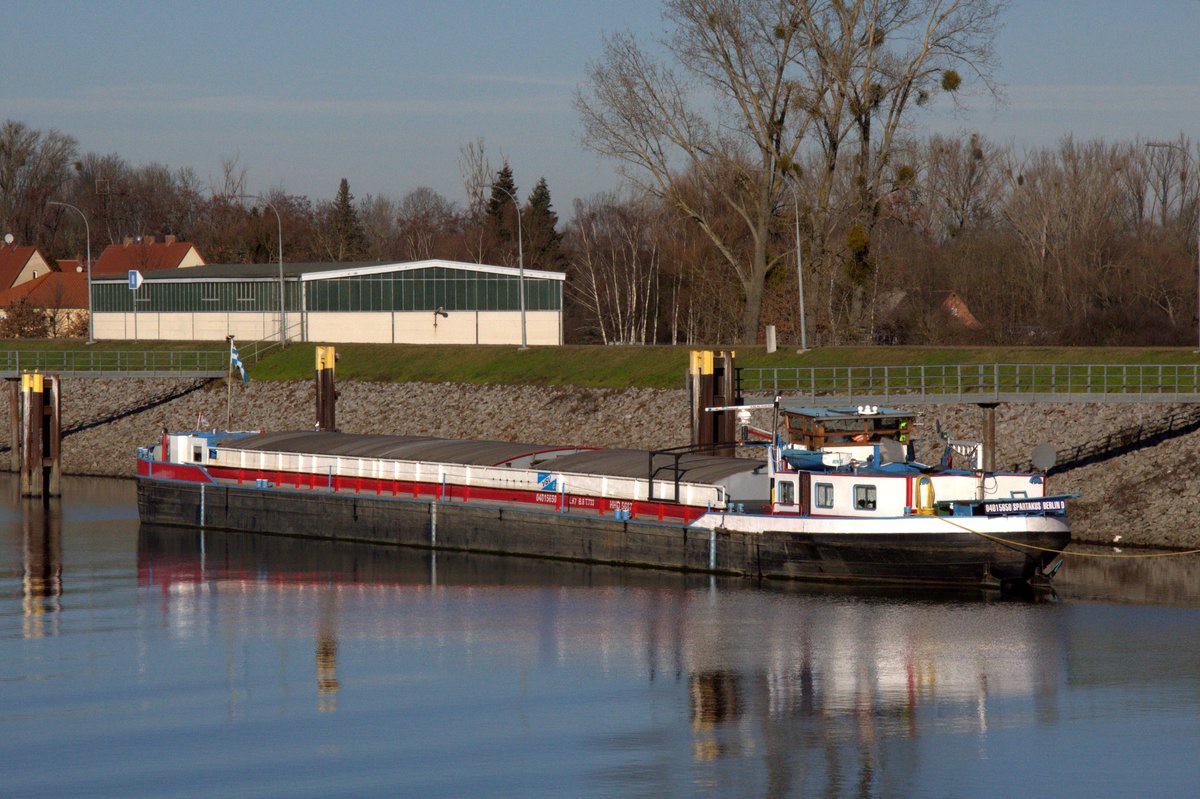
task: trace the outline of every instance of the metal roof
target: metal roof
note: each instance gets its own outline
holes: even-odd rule
[[[536,455],[545,456],[542,467],[559,472],[641,478],[648,477],[649,451],[616,449],[580,451],[578,447],[555,446],[495,441],[463,440],[416,436],[354,434],[312,431],[282,431],[221,440],[216,444],[236,449],[315,455],[406,460],[469,465],[495,466]],[[683,482],[711,484],[733,475],[752,471],[763,466],[763,461],[746,459],[687,454],[680,458],[681,473],[679,479]],[[669,467],[674,464],[673,456],[659,454],[655,458],[655,468]],[[675,479],[675,473],[669,469],[662,469],[657,476],[660,480]]]
[[[281,431],[234,439],[228,439],[220,443],[231,448],[299,454],[406,460],[487,466],[500,465],[520,458],[561,449],[574,452],[578,447],[557,447],[524,443],[446,439],[433,437],[372,434],[355,434],[314,431]]]
[[[646,478],[649,472],[650,452],[644,450],[612,449],[583,452],[557,457],[549,464],[555,471],[623,477]],[[739,458],[686,454],[681,456],[679,462],[681,482],[712,484],[734,475],[752,471],[765,465],[765,461]],[[675,480],[673,468],[675,461],[673,455],[657,454],[654,460],[654,467],[659,470],[656,478],[662,480]]]
[[[419,270],[438,267],[451,270],[497,274],[515,278],[521,274],[520,268],[433,259],[410,262],[297,263],[283,263],[284,280],[299,280],[306,281]],[[184,282],[197,281],[254,280],[261,281],[278,280],[280,264],[275,262],[247,264],[208,264],[203,266],[149,271],[142,274],[146,282]],[[524,269],[525,278],[565,280],[565,273]],[[93,282],[127,281],[127,273],[107,275],[93,275]]]
[[[859,419],[884,418],[899,416],[914,416],[913,412],[892,408],[871,406],[872,412],[860,412],[857,408],[843,407],[835,407],[787,408],[783,411],[789,414],[813,418],[828,419]]]

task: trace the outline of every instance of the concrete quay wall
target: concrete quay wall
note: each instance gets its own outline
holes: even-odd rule
[[[682,390],[347,382],[338,383],[337,422],[341,431],[522,441],[537,444],[576,444],[585,446],[659,448],[688,441],[688,399]],[[1200,547],[1200,450],[1200,432],[1051,478],[1050,491],[1082,493],[1070,506],[1075,540],[1108,544],[1121,535],[1121,546]],[[155,442],[164,428],[177,431],[203,426],[225,428],[227,415],[232,429],[305,429],[315,426],[314,382],[254,382],[234,386],[229,396],[222,381],[153,409],[69,436],[63,446],[64,473],[133,478],[135,447]],[[997,466],[1026,460],[1035,445],[1047,441],[1061,450],[1170,413],[1177,405],[1001,405],[997,410]],[[63,411],[65,428],[127,405],[136,397],[157,394],[174,385],[169,381],[141,379],[117,380],[64,380]],[[937,422],[956,439],[981,439],[984,412],[973,405],[916,407],[918,456],[929,463],[938,459]],[[755,425],[769,426],[769,412],[756,412]],[[0,432],[0,443],[9,444],[6,425]]]

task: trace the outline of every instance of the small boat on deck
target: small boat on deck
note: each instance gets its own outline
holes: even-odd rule
[[[138,495],[141,520],[159,524],[571,560],[774,579],[1012,587],[1047,578],[1070,539],[1065,496],[1048,495],[1045,474],[982,470],[978,447],[955,447],[959,463],[921,464],[912,458],[913,414],[895,409],[784,409],[781,434],[769,434],[765,459],[672,450],[627,450],[311,431],[260,433],[177,432],[138,452]]]

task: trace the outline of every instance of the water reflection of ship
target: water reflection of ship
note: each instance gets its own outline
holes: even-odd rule
[[[342,615],[339,599],[344,596],[374,604],[417,594],[427,596],[444,587],[464,586],[477,596],[490,588],[564,586],[669,586],[677,590],[713,585],[711,577],[689,577],[576,563],[550,563],[528,559],[449,552],[430,552],[358,543],[324,541],[146,525],[139,527],[138,558],[139,584],[161,591],[173,624],[188,635],[208,611],[208,597],[233,598],[242,605],[225,611],[242,613],[248,624],[254,624],[256,596],[296,596],[295,623],[314,628],[314,656],[319,710],[336,710],[338,640],[339,636],[378,638],[435,632],[438,621],[423,615],[390,615],[363,620],[363,614]],[[550,616],[536,620],[534,630],[521,630],[520,637],[536,639],[542,658],[552,660],[559,655],[553,611]],[[487,617],[479,625],[499,630],[512,619]],[[305,602],[316,595],[319,606],[315,620],[305,615]],[[620,631],[609,631],[617,640]],[[671,670],[681,673],[677,662]]]
[[[52,499],[44,502],[42,498],[25,498],[21,500],[23,541],[22,564],[22,588],[23,634],[30,639],[56,634],[58,614],[61,609],[62,581],[61,520],[60,501]]]
[[[714,582],[707,576],[691,576],[650,571],[629,573],[628,569],[581,563],[547,561],[472,553],[433,552],[380,545],[168,527],[142,523],[139,529],[139,583],[159,586],[165,590],[204,580],[241,580],[282,585],[318,584],[336,589],[356,586],[355,590],[408,591],[455,585],[488,586],[633,586],[689,588],[710,586]]]
[[[887,747],[910,747],[929,731],[983,734],[996,705],[1018,703],[1038,719],[1055,713],[1056,695],[1065,678],[1065,635],[1060,633],[1060,606],[957,598],[910,601],[897,595],[709,589],[710,579],[572,564],[324,542],[143,526],[139,538],[139,574],[142,585],[159,589],[174,602],[185,602],[190,593],[296,595],[293,622],[312,632],[319,703],[328,710],[340,686],[336,669],[338,637],[443,639],[451,624],[458,634],[494,637],[510,652],[642,663],[650,680],[682,680],[687,687],[693,760],[713,764],[753,755],[765,758],[773,778],[786,783],[804,769],[838,773],[837,780],[862,778]],[[558,588],[592,588],[564,604]],[[247,625],[254,623],[256,599],[242,598]],[[452,590],[455,602],[443,602],[446,590]]]
[[[885,789],[875,782],[883,773],[897,774],[894,765],[920,758],[919,738],[935,735],[964,734],[984,737],[996,712],[1010,720],[1016,715],[1046,721],[1057,714],[1057,693],[1066,681],[1067,659],[1056,608],[1000,603],[905,604],[871,600],[806,602],[744,626],[727,622],[711,634],[688,635],[688,662],[694,758],[700,762],[754,754],[763,758],[769,783],[788,796],[815,780],[834,795],[903,795],[903,788]],[[703,617],[692,621],[696,631],[715,630]],[[764,652],[762,657],[745,657],[753,648]]]

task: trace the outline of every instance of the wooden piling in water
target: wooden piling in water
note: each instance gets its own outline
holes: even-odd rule
[[[61,479],[62,475],[61,450],[62,427],[61,422],[61,378],[55,374],[46,377],[43,405],[45,409],[44,442],[44,452],[46,456],[45,470],[48,483],[48,496],[61,496]]]
[[[10,397],[10,412],[13,423],[13,464],[20,475],[20,492],[23,497],[61,496],[61,384],[58,376],[45,376],[36,372],[22,374],[19,389],[15,385]]]
[[[9,393],[10,397],[10,468],[12,472],[19,473],[21,469],[21,383],[20,379],[8,380],[10,389]]]

